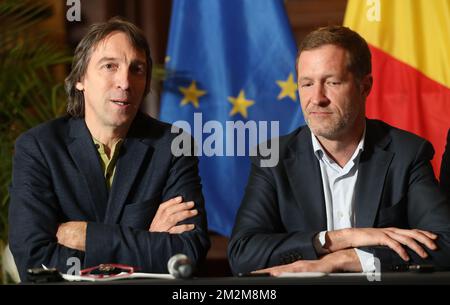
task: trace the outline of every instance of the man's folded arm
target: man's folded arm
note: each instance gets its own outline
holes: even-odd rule
[[[408,193],[406,193],[408,225],[410,229],[417,229],[427,231],[436,234],[437,238],[433,240],[437,247],[437,250],[430,250],[427,246],[421,245],[428,255],[428,258],[422,258],[418,254],[408,247],[404,247],[410,259],[409,261],[405,261],[396,253],[390,248],[382,246],[364,247],[364,250],[371,253],[380,260],[382,270],[392,270],[398,268],[403,268],[407,265],[416,264],[431,264],[438,268],[450,268],[450,204],[440,189],[435,178],[430,162],[434,154],[434,150],[429,142],[423,141],[416,155],[416,157],[411,167],[409,179]]]
[[[195,229],[179,234],[172,234],[165,232],[150,232],[146,230],[140,230],[117,224],[106,224],[89,222],[87,227],[86,248],[86,255],[85,262],[87,266],[96,265],[110,261],[133,265],[139,267],[142,272],[167,272],[167,262],[173,254],[184,253],[196,264],[202,261],[205,257],[210,245],[207,229],[206,213],[201,188],[200,178],[198,174],[198,158],[182,156],[173,159],[173,165],[170,171],[166,186],[163,191],[162,202],[181,195],[184,201],[194,201],[198,214],[179,223],[182,224],[195,224]]]
[[[58,270],[64,271],[71,266],[67,264],[69,258],[73,257],[78,258],[83,262],[84,252],[65,247],[57,243],[56,233],[62,213],[57,203],[58,201],[52,189],[52,183],[45,160],[34,137],[25,133],[16,142],[13,165],[14,165],[12,181],[9,192],[10,193],[9,214],[8,220],[9,224],[9,242],[21,279],[26,280],[26,269],[45,266],[58,268]]]
[[[450,267],[450,203],[443,192],[440,189],[430,162],[434,154],[434,149],[429,141],[424,141],[418,150],[414,163],[411,168],[411,173],[409,181],[409,191],[407,195],[408,203],[407,213],[410,228],[424,230],[434,233],[439,237],[435,240],[438,250],[432,251],[424,247],[429,256],[424,262],[416,255],[411,255],[412,263],[431,263],[438,267],[442,267],[446,268]],[[374,251],[379,253],[380,259],[383,267],[383,258],[387,261],[387,255],[383,256],[384,249],[378,249]]]
[[[237,215],[235,224],[228,248],[228,255],[233,273],[246,273],[260,269],[292,262],[299,259],[316,259],[317,255],[313,245],[314,236],[319,232],[286,232],[281,220],[277,200],[277,196],[269,168],[262,168],[257,165],[253,164],[255,160],[252,161],[252,165],[248,183],[242,203]]]
[[[51,200],[50,196],[41,195],[49,190],[43,191],[36,197],[26,186],[19,188],[10,188],[11,199],[10,203],[9,222],[9,243],[22,281],[26,280],[26,269],[31,268],[42,267],[42,263],[47,267],[54,267],[61,271],[65,271],[74,265],[70,264],[69,258],[78,258],[81,263],[84,261],[84,252],[66,247],[57,243],[56,234],[58,226],[54,212],[50,206]],[[27,219],[23,222],[21,219]]]
[[[136,229],[123,225],[88,222],[86,238],[86,252],[66,247],[57,243],[57,235],[58,227],[64,220],[57,198],[54,192],[48,167],[36,141],[33,136],[25,135],[17,139],[14,160],[13,180],[10,190],[11,197],[9,215],[10,232],[9,239],[22,281],[26,279],[26,269],[33,267],[39,267],[43,264],[48,267],[54,267],[65,273],[72,265],[68,259],[75,257],[80,259],[81,268],[93,266],[103,263],[117,263],[128,264],[138,267],[144,272],[167,272],[166,264],[171,255],[178,253],[184,253],[196,263],[204,258],[209,247],[209,239],[207,233],[206,217],[197,166],[199,161],[194,157],[174,158],[173,165],[163,193],[163,200],[180,195],[186,200],[194,201],[199,214],[183,222],[195,224],[194,230],[180,234],[159,233]]]

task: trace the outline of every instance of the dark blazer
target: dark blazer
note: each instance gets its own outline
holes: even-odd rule
[[[319,231],[327,230],[325,201],[319,162],[313,152],[310,129],[306,125],[279,139],[280,160],[277,166],[270,168],[260,166],[261,157],[253,157],[250,176],[229,244],[228,251],[231,266],[234,273],[250,271],[291,262],[301,259],[318,259],[313,244],[314,237]],[[450,211],[449,206],[439,188],[429,161],[435,152],[429,142],[412,134],[392,127],[380,121],[367,120],[365,146],[360,158],[355,194],[356,227],[384,227],[417,228],[439,233],[438,245],[441,250],[434,252],[429,252],[432,262],[441,265],[450,266]],[[397,254],[385,247],[367,247],[363,249],[369,251],[379,258],[383,269],[388,269],[403,262]],[[423,262],[420,258],[409,251],[413,262]]]
[[[450,128],[447,135],[447,142],[446,146],[442,159],[440,171],[440,184],[442,189],[447,195],[450,199]]]
[[[84,120],[65,117],[45,123],[26,132],[17,139],[15,148],[12,184],[10,188],[9,229],[10,246],[22,280],[25,280],[26,268],[42,266],[55,267],[63,272],[74,265],[67,265],[69,257],[78,257],[81,261],[81,268],[93,266],[103,263],[121,263],[138,267],[141,272],[167,272],[167,261],[175,253],[185,253],[196,263],[205,257],[210,244],[207,232],[207,225],[198,167],[198,158],[185,156],[175,157],[171,154],[171,141],[177,135],[170,132],[171,126],[139,113],[133,122],[121,148],[111,189],[108,191],[103,174],[99,156]],[[200,214],[184,222],[196,224],[195,230],[181,234],[149,233],[148,229],[160,203],[181,194],[186,201],[193,200]],[[56,234],[59,223],[69,221],[88,221],[85,253],[57,244]]]

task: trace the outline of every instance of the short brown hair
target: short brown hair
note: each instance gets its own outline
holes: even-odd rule
[[[111,33],[117,31],[125,33],[129,39],[134,48],[144,51],[147,63],[145,95],[149,93],[150,87],[152,64],[151,55],[149,46],[144,34],[138,27],[131,23],[120,17],[114,17],[106,22],[94,24],[90,26],[87,34],[85,35],[76,48],[72,64],[71,72],[65,80],[65,87],[68,98],[67,113],[74,117],[84,117],[84,97],[83,92],[79,91],[76,87],[77,82],[81,81],[85,75],[92,52],[97,45],[101,41]]]
[[[371,54],[367,42],[356,32],[347,27],[334,25],[332,26],[322,27],[308,34],[300,44],[296,60],[296,70],[298,67],[298,62],[301,52],[313,49],[318,48],[324,45],[330,44],[338,46],[346,50],[348,55],[348,69],[360,80],[365,76],[371,73],[372,68],[371,63]]]

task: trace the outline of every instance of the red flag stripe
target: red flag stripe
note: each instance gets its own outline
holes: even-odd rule
[[[428,139],[433,145],[435,149],[435,155],[432,163],[437,177],[445,144],[447,131],[450,126],[450,89],[429,78],[419,71],[393,57],[387,53],[371,45],[374,85],[367,102],[367,117],[380,119],[396,127],[407,130]]]

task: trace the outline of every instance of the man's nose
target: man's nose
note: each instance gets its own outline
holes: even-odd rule
[[[130,80],[129,82],[130,73],[129,69],[125,68],[119,70],[116,75],[116,86],[121,89],[124,90],[129,90],[129,88]]]
[[[312,102],[315,104],[320,105],[325,105],[329,103],[329,101],[326,95],[324,85],[322,84],[316,84],[313,89],[311,101]]]

